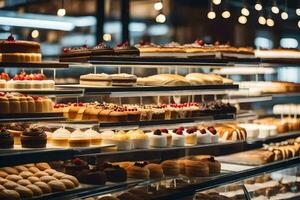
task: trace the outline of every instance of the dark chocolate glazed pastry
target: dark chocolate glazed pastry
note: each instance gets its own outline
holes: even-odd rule
[[[0,128],[0,148],[5,148],[5,149],[9,148],[13,148],[14,146],[14,140],[12,136],[7,130],[2,128],[1,130]]]
[[[115,55],[124,56],[139,56],[140,54],[139,50],[135,47],[129,45],[128,41],[125,42],[117,45],[118,46],[114,48]]]
[[[47,143],[47,136],[43,129],[39,128],[27,128],[23,133],[21,136],[21,141],[22,147],[27,148],[45,148]]]

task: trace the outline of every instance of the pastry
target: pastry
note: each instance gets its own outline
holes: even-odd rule
[[[33,166],[34,167],[29,167],[28,169],[30,172],[35,174],[36,173],[40,171],[37,167]]]
[[[197,143],[197,128],[190,128],[184,131],[183,132],[183,133],[185,136],[185,143],[188,145],[196,145]],[[183,129],[183,128],[181,129],[182,131]]]
[[[111,86],[112,84],[112,77],[107,74],[102,73],[100,74],[88,74],[80,76],[80,84],[83,85],[101,86]]]
[[[74,159],[64,164],[65,172],[67,174],[69,174],[73,176],[77,176],[81,171],[85,169],[89,169],[88,163],[78,158],[74,158]]]
[[[41,189],[37,186],[33,184],[25,186],[33,192],[33,196],[41,196],[43,193]]]
[[[34,183],[41,181],[38,177],[29,177],[27,178],[31,183],[35,184]]]
[[[159,74],[151,76],[144,78],[139,78],[137,79],[137,83],[138,85],[149,86],[188,86],[192,84],[186,79],[186,78],[179,75],[173,74]]]
[[[181,129],[175,129],[171,132],[173,133],[172,136],[172,144],[170,144],[174,147],[181,147],[185,146],[185,137],[183,133],[183,130]]]
[[[47,136],[43,130],[39,128],[29,128],[31,129],[26,129],[26,130],[21,136],[21,141],[22,147],[27,148],[45,148],[47,143]]]
[[[207,164],[205,162],[199,161],[186,160],[185,163],[185,174],[190,177],[205,177],[209,176],[209,168]]]
[[[2,128],[1,130],[0,128],[0,149],[2,148],[6,149],[15,147],[14,146],[14,140],[12,136],[7,130]]]
[[[150,175],[150,173],[149,169],[145,167],[148,163],[144,162],[138,162],[134,163],[134,165],[128,166],[126,169],[128,178],[141,179],[149,179]]]
[[[60,128],[58,129],[52,133],[51,142],[53,146],[60,146],[65,147],[69,146],[69,139],[71,135],[70,131],[66,130],[68,129],[62,128]]]
[[[197,132],[197,144],[208,144],[212,143],[211,136],[211,134],[204,128],[200,128]]]
[[[162,148],[167,147],[167,139],[166,135],[162,134],[162,132],[158,129],[153,132],[149,133],[148,133],[150,144],[151,147]]]
[[[85,169],[84,168],[77,176],[79,181],[83,183],[89,184],[100,185],[104,185],[107,179],[106,178],[106,174],[102,171],[94,170],[96,171]]]
[[[193,156],[192,159],[194,160],[198,160],[204,162],[208,165],[209,169],[209,173],[212,174],[219,174],[221,170],[221,163],[219,161],[215,160],[216,159],[212,156],[208,155],[202,155],[198,156]]]
[[[139,50],[135,47],[129,45],[128,41],[121,43],[117,45],[114,49],[114,52],[116,56],[139,56]]]
[[[145,149],[149,148],[149,139],[148,135],[145,134],[142,130],[138,129],[139,130],[132,130],[126,133],[130,136],[131,142],[132,140],[133,149]]]
[[[126,150],[130,150],[132,145],[132,143],[129,135],[127,134],[123,131],[120,131],[116,133],[112,136],[112,140],[117,147],[117,150],[121,151]]]
[[[180,167],[177,161],[169,160],[167,160],[161,163],[161,164],[164,174],[164,175],[169,176],[178,176],[180,172]]]
[[[70,180],[74,183],[75,187],[78,187],[79,185],[79,181],[77,180],[78,179],[73,176],[69,175],[66,175],[61,178],[62,179],[66,179]]]
[[[57,180],[57,179],[51,176],[42,176],[44,177],[40,177],[40,181],[48,183],[48,182]]]
[[[19,98],[15,96],[8,96],[9,105],[10,107],[9,106],[10,113],[21,113],[21,107]]]
[[[44,176],[48,176],[48,173],[47,173],[43,171],[38,171],[40,172],[37,172],[33,175],[39,178]]]
[[[112,164],[106,163],[104,167],[104,171],[106,175],[107,181],[114,182],[122,182],[127,180],[127,175],[126,170],[118,165],[114,165]]]
[[[4,190],[0,190],[0,199],[3,200],[19,200],[21,197],[19,193],[13,190],[3,189]]]
[[[12,174],[13,175],[8,175],[6,178],[6,179],[11,181],[16,182],[23,179],[21,176]]]
[[[185,78],[193,85],[203,85],[208,84],[206,85],[219,84],[223,84],[223,78],[221,76],[213,74],[209,74],[195,73],[191,73],[185,76]]]
[[[0,114],[5,114],[10,113],[10,108],[9,101],[7,97],[3,96],[0,95],[0,105],[1,109],[0,110]]]
[[[29,180],[24,179],[20,179],[22,180],[17,181],[18,184],[24,186],[26,186],[32,184]]]
[[[24,171],[19,174],[23,179],[26,179],[30,177],[33,177],[33,173],[32,173],[28,171]]]
[[[102,140],[101,135],[101,134],[96,131],[92,130],[93,129],[89,129],[84,132],[90,139],[91,145],[100,145]]]
[[[38,169],[43,170],[43,171],[47,169],[51,169],[51,168],[48,163],[36,163],[35,165]]]
[[[4,168],[0,168],[0,169],[8,174],[13,174],[18,175],[19,173],[17,170],[11,167],[2,167]]]
[[[141,112],[136,108],[126,108],[125,106],[125,110],[127,113],[127,121],[135,121],[135,122],[139,121],[141,116]]]
[[[73,132],[72,133],[69,139],[69,146],[72,147],[89,147],[90,145],[90,141],[91,143],[89,136],[83,132],[79,129],[78,129]]]
[[[75,188],[75,184],[70,180],[66,179],[60,179],[60,181],[64,184],[67,189],[71,189]]]
[[[1,62],[5,62],[41,62],[40,44],[36,42],[29,41],[15,40],[13,36],[11,35],[5,40],[1,41],[0,46],[0,52],[2,56]]]
[[[17,172],[29,171],[27,170],[29,169],[24,166],[20,165],[18,166],[14,166],[15,169],[19,171]]]
[[[136,84],[137,78],[136,76],[131,74],[122,73],[120,74],[114,74],[110,75],[112,80],[112,86],[134,86]],[[133,119],[135,119],[134,116]]]
[[[52,192],[62,192],[66,191],[66,187],[65,186],[61,181],[57,180],[53,180],[49,182],[48,183],[49,187],[51,188]]]
[[[156,164],[149,164],[144,167],[147,168],[149,170],[150,174],[150,178],[154,178],[152,179],[158,178],[162,178],[164,176],[162,167],[160,166],[162,165]]]
[[[33,191],[29,188],[26,186],[27,187],[23,186],[19,186],[14,189],[14,190],[20,194],[21,198],[32,198],[34,195]]]
[[[166,136],[167,140],[167,147],[170,147],[172,143],[172,133],[171,135],[167,129],[160,129],[161,133]]]
[[[39,182],[32,183],[37,186],[42,190],[43,194],[47,194],[52,192],[52,189],[48,186],[49,185],[43,182],[39,181]]]

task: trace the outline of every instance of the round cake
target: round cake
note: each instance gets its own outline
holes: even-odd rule
[[[11,35],[10,35],[7,40],[0,42],[0,46],[1,60],[3,62],[41,62],[40,44],[36,42],[29,41],[15,40],[13,36]]]

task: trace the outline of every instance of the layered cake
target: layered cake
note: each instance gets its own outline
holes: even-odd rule
[[[40,44],[36,42],[29,41],[15,40],[13,36],[11,35],[10,35],[7,40],[4,40],[0,42],[0,49],[1,61],[4,62],[41,62],[41,59]]]
[[[259,58],[268,59],[300,59],[300,53],[298,49],[289,49],[283,48],[281,49],[269,49],[271,50],[265,49],[260,49],[255,51],[255,56]]]
[[[100,86],[133,86],[136,84],[137,78],[135,75],[127,74],[124,73],[120,74],[114,74],[110,75],[103,73],[99,74],[89,74],[80,76],[80,83],[81,85]]]
[[[139,56],[140,52],[139,51],[136,47],[132,46],[129,45],[128,41],[126,41],[126,42],[118,44],[114,49],[114,52],[116,56]]]

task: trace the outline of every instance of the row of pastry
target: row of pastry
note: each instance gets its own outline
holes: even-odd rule
[[[219,142],[238,141],[242,141],[260,138],[265,138],[279,134],[300,129],[300,120],[292,118],[279,119],[273,118],[262,118],[264,119],[255,120],[254,123],[218,123],[213,126],[208,126],[200,125],[196,127],[180,127],[173,129],[165,129],[167,128],[148,130],[144,131],[140,129],[126,130],[105,130],[101,132],[91,129],[56,128],[51,129],[46,127],[37,128],[28,126],[16,125],[17,124],[3,126],[0,133],[0,137],[4,139],[0,141],[0,148],[14,148],[13,144],[31,148],[38,147],[63,147],[84,147],[106,145],[115,145],[118,151],[137,149],[159,148],[180,147],[197,145],[210,144]]]
[[[24,71],[19,74],[17,74],[12,78],[10,78],[8,74],[4,72],[3,71],[0,75],[0,89],[6,89],[10,90],[17,89],[53,89],[55,84],[56,83],[52,80],[46,80],[46,78],[44,74],[36,74],[38,73],[31,74],[27,74]]]
[[[7,200],[12,199],[16,200],[23,199],[29,199],[35,197],[41,197],[42,195],[46,195],[59,192],[64,192],[79,187],[79,182],[76,177],[57,171],[53,169],[46,163],[37,163],[35,164],[28,164],[11,167],[6,167],[0,168],[0,199]]]
[[[52,112],[53,110],[53,104],[52,100],[47,97],[32,96],[28,96],[20,94],[8,93],[0,93],[0,114],[17,113],[33,113],[48,112]]]
[[[126,104],[122,105],[122,106],[110,103],[80,103],[58,104],[54,105],[54,111],[59,112],[63,112],[65,117],[72,120],[95,120],[103,122],[111,122],[134,121],[164,120],[177,119],[197,117],[202,116],[206,114],[217,114],[236,113],[236,108],[229,104],[218,101],[214,101],[206,103],[194,103],[172,104],[168,104],[154,105],[150,104],[144,105],[136,105]]]
[[[297,115],[295,116],[300,115],[300,104],[277,104],[273,106],[273,113],[279,115],[294,115],[292,116]]]
[[[231,80],[223,77],[219,75],[213,74],[195,73],[191,73],[185,76],[174,74],[159,74],[147,77],[142,78],[138,78],[134,75],[126,74],[125,73],[119,74],[114,74],[110,75],[103,73],[99,74],[88,74],[80,76],[80,85],[103,86],[132,86],[136,85],[147,86],[181,86],[200,85],[204,85],[227,84],[231,84],[234,82]]]

